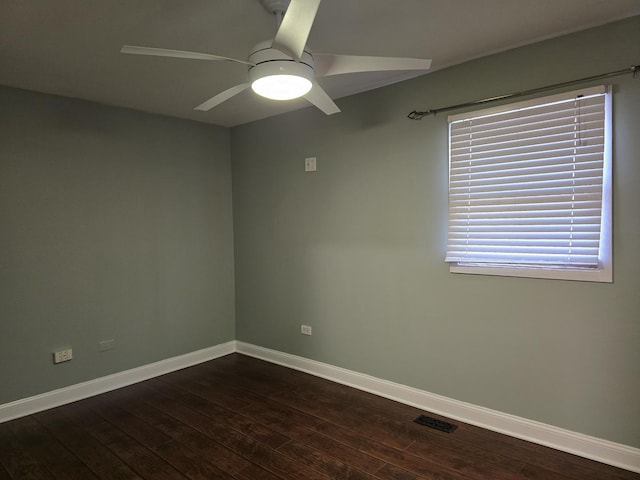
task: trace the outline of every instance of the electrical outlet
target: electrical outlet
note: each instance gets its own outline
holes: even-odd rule
[[[64,349],[53,352],[53,358],[54,364],[56,364],[69,361],[73,358],[72,354],[72,350],[73,349],[69,348],[68,349]]]
[[[102,352],[110,350],[115,348],[115,340],[113,339],[107,339],[109,340],[104,340],[99,342],[99,351]]]
[[[301,329],[300,330],[301,334],[306,335],[312,335],[312,327],[307,325],[301,325]]]

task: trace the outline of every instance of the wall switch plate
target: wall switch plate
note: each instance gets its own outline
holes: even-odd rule
[[[316,157],[307,157],[309,158],[305,158],[305,172],[312,172],[316,171]]]
[[[68,349],[64,349],[56,351],[53,354],[53,358],[54,364],[56,364],[69,361],[73,358],[72,354],[72,350],[73,349],[69,348]]]
[[[100,352],[107,351],[115,348],[115,340],[113,339],[107,339],[109,340],[104,340],[99,342],[99,350]]]
[[[312,335],[312,327],[307,325],[301,325],[301,329],[300,330],[301,334],[306,335]]]

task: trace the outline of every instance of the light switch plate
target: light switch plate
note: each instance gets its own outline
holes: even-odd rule
[[[309,157],[305,158],[305,172],[315,172],[316,170],[316,157]]]

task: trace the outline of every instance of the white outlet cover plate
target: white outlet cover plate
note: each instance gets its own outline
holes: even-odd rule
[[[72,360],[73,357],[71,348],[67,349],[59,350],[55,352],[54,353],[54,363],[56,364]]]

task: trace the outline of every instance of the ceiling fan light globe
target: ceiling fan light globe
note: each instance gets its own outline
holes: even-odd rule
[[[251,86],[252,90],[259,95],[274,100],[289,100],[301,97],[306,94],[311,90],[312,84],[310,80],[300,76],[284,74],[272,75],[256,79]]]
[[[303,96],[311,90],[315,75],[312,65],[287,59],[278,58],[274,59],[267,58],[261,63],[259,63],[249,69],[249,77],[252,90],[257,94],[264,97],[275,100],[289,100]],[[272,55],[274,52],[282,56],[279,52],[267,50],[265,53]]]

